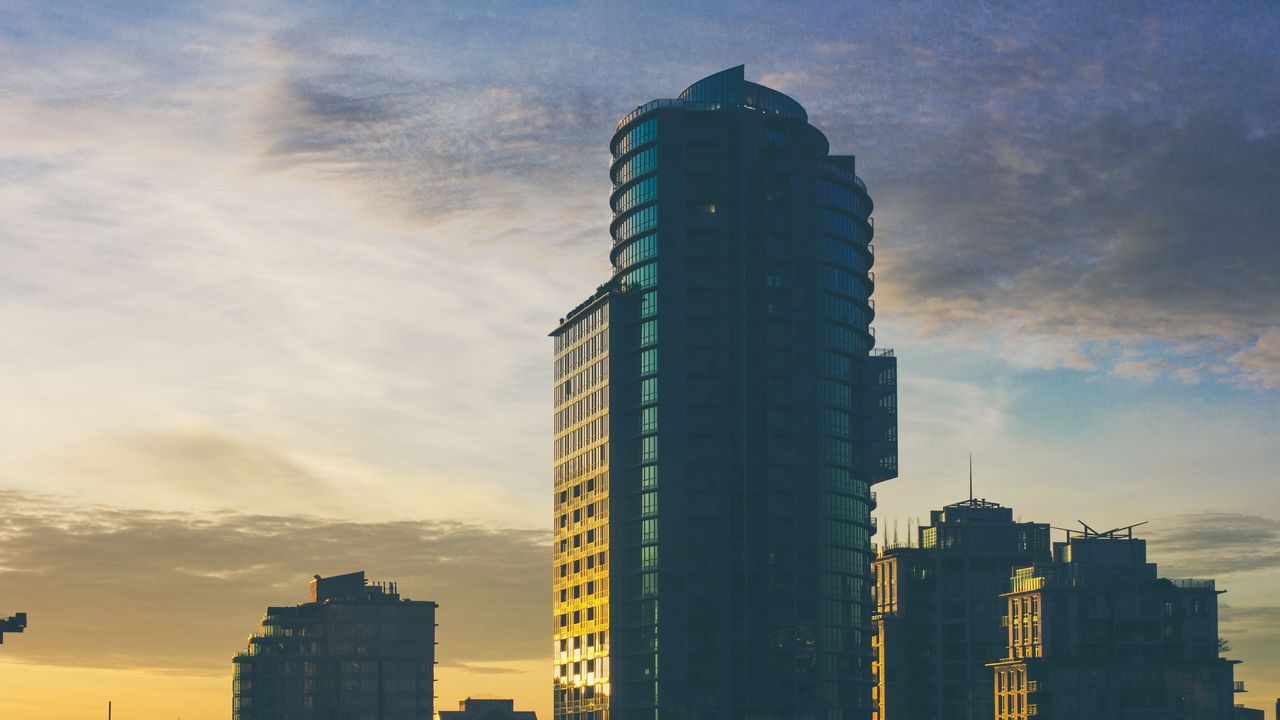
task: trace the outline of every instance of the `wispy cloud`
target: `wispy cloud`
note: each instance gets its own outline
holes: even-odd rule
[[[1163,519],[1152,524],[1149,534],[1153,557],[1166,567],[1181,575],[1205,577],[1254,572],[1268,572],[1280,567],[1280,521],[1255,515],[1233,513],[1206,512],[1185,514]]]
[[[6,514],[0,521],[0,592],[7,606],[31,612],[31,634],[7,653],[31,662],[102,667],[146,667],[181,672],[226,673],[231,655],[240,650],[267,606],[304,602],[310,576],[365,569],[375,579],[397,580],[403,596],[440,602],[440,643],[443,656],[477,673],[496,661],[541,657],[546,651],[544,627],[549,613],[548,538],[544,531],[487,528],[455,522],[352,523],[289,514],[283,494],[266,513],[204,515],[71,505],[45,498],[2,493]]]

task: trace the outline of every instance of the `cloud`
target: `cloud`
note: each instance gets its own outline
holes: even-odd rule
[[[599,161],[603,155],[617,110],[598,88],[533,78],[437,78],[384,52],[373,55],[345,53],[321,40],[258,90],[247,119],[263,169],[293,169],[319,179],[342,184],[378,212],[393,212],[421,227],[438,224],[460,213],[482,214],[490,230],[511,245],[520,244],[523,225],[547,219],[547,206],[574,205],[580,195],[593,198],[596,212],[560,225],[559,231],[607,238],[607,182]]]
[[[1205,512],[1178,515],[1153,522],[1147,533],[1152,550],[1150,555],[1158,560],[1163,568],[1184,576],[1207,577],[1273,570],[1280,567],[1280,521],[1259,516],[1235,513]]]
[[[1224,632],[1230,632],[1232,637],[1243,635],[1271,637],[1280,637],[1280,606],[1236,606],[1223,603],[1220,607],[1220,619]],[[1273,661],[1272,665],[1280,664]]]
[[[440,602],[439,654],[443,661],[483,667],[498,662],[543,656],[547,650],[545,634],[550,611],[547,532],[432,521],[353,523],[289,514],[287,496],[278,497],[270,513],[201,515],[66,504],[62,501],[0,492],[7,513],[0,521],[0,593],[8,611],[29,611],[30,627],[22,642],[5,652],[28,662],[83,666],[152,668],[176,672],[224,674],[267,606],[305,602],[309,577],[365,569],[371,578],[398,581],[403,597]]]
[[[1280,327],[1269,327],[1262,331],[1254,345],[1239,352],[1229,358],[1230,362],[1244,372],[1243,380],[1269,389],[1280,388]]]
[[[1093,361],[1106,368],[1116,346],[1144,352],[1113,364],[1110,371],[1120,377],[1150,381],[1171,370],[1169,357],[1196,361],[1228,359],[1261,385],[1271,377],[1272,337],[1266,329],[1280,313],[1280,294],[1273,291],[1280,272],[1280,249],[1270,240],[1269,199],[1280,193],[1280,134],[1253,138],[1244,119],[1228,110],[1218,114],[1200,113],[1181,124],[1114,116],[1075,128],[1044,128],[1022,139],[995,128],[971,125],[929,150],[933,162],[918,163],[926,174],[899,173],[882,192],[881,227],[886,229],[881,303],[934,336],[986,335],[998,349],[1041,338],[1059,338],[1065,343],[1056,364],[1083,368]],[[1252,351],[1235,350],[1255,337],[1260,339]]]

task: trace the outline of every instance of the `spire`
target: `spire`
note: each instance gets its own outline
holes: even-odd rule
[[[969,500],[974,500],[973,481],[973,471],[972,452],[969,455]]]

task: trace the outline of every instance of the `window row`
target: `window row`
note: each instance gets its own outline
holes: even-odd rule
[[[609,372],[608,359],[606,358],[581,369],[575,374],[557,385],[555,390],[554,401],[557,406],[569,401],[576,395],[580,394],[607,381]]]
[[[601,305],[585,316],[578,319],[573,326],[555,337],[555,351],[557,355],[566,348],[570,347],[582,339],[590,335],[607,324],[608,316],[608,305]]]
[[[608,408],[608,387],[603,387],[578,399],[555,414],[555,433],[582,422]]]
[[[606,354],[608,350],[608,333],[602,331],[591,336],[579,346],[557,358],[554,363],[555,378],[559,380],[578,371],[597,357]]]
[[[824,208],[820,211],[819,226],[820,231],[834,235],[864,245],[868,242],[863,227],[856,221],[846,215],[829,209]]]
[[[657,177],[653,176],[640,181],[630,187],[616,198],[613,209],[615,217],[633,208],[656,199],[657,195]]]
[[[557,508],[565,505],[572,500],[576,501],[584,495],[593,492],[597,487],[602,491],[606,491],[608,487],[608,474],[606,473],[596,478],[591,478],[576,484],[570,489],[563,490],[556,494]]]
[[[637,263],[654,257],[657,253],[658,239],[656,234],[649,234],[635,240],[620,251],[615,260],[615,269],[621,270]]]
[[[581,454],[572,457],[556,465],[553,471],[554,481],[558,483],[581,477],[598,470],[608,468],[608,459],[609,443],[606,442]]]
[[[825,403],[836,405],[842,407],[852,407],[852,390],[851,386],[843,382],[827,379],[822,380],[822,398]]]
[[[839,207],[864,217],[869,215],[868,208],[860,195],[852,190],[840,184],[825,180],[820,180],[818,188],[819,202]]]
[[[557,521],[559,529],[566,529],[572,524],[577,524],[589,520],[598,514],[603,517],[606,513],[607,500],[599,500],[568,512],[560,513]],[[564,537],[561,541],[561,551],[566,551],[570,548],[564,544],[568,539]],[[594,542],[594,537],[587,541]]]
[[[824,317],[860,327],[869,325],[869,315],[864,306],[857,302],[841,296],[828,293],[820,293],[821,314]]]
[[[614,232],[615,241],[623,241],[656,227],[658,219],[658,206],[650,205],[633,213],[615,227]]]
[[[860,478],[849,469],[826,466],[821,469],[821,477],[825,489],[852,494],[865,498],[869,496],[869,485],[866,480]]]
[[[823,570],[845,573],[858,573],[865,572],[867,558],[864,552],[848,548],[824,546],[821,551],[821,562]],[[860,548],[864,547],[869,548],[870,540],[866,529],[858,527],[855,542],[849,543]]]
[[[657,263],[649,263],[638,268],[626,274],[621,282],[631,288],[642,288],[651,286],[656,284],[658,275]]]
[[[860,299],[865,300],[869,297],[868,287],[865,281],[865,275],[854,274],[836,267],[823,265],[820,278],[822,288],[831,290]]]
[[[869,509],[865,500],[857,497],[829,492],[823,492],[822,497],[822,509],[827,515],[853,521],[865,521],[869,514]],[[863,532],[868,532],[864,527]]]
[[[566,658],[570,651],[597,647],[606,648],[608,644],[607,631],[600,631],[570,638],[562,638],[553,642],[553,654],[558,650],[562,659]]]
[[[651,147],[636,154],[615,168],[613,179],[615,186],[619,186],[638,176],[654,171],[657,164],[657,147]]]
[[[607,538],[605,528],[601,528],[598,533],[594,528],[583,532],[577,533],[572,536],[561,539],[557,545],[558,549],[560,553],[568,553],[572,550],[580,550],[585,544],[589,550],[591,545],[597,542],[597,538],[602,542]],[[595,511],[595,503],[592,503],[587,509]]]
[[[657,118],[651,118],[631,128],[618,142],[613,149],[613,156],[617,158],[641,146],[657,139]]]
[[[607,563],[607,552],[601,551],[593,555],[560,564],[557,568],[557,575],[561,578],[566,578],[572,575],[577,574],[595,567],[604,567]]]
[[[584,610],[573,611],[572,613],[563,613],[559,615],[559,626],[562,628],[568,627],[571,623],[575,625],[581,624],[584,620],[588,622],[595,620],[597,612],[597,608],[593,607],[589,607]]]
[[[576,429],[553,441],[556,460],[560,459],[571,455],[598,442],[607,440],[609,436],[609,418],[607,414]]]
[[[823,342],[827,345],[842,351],[861,354],[870,350],[871,342],[865,336],[846,326],[828,322],[822,323]]]
[[[844,266],[857,271],[864,272],[869,269],[865,255],[848,242],[827,236],[822,236],[819,241],[820,259],[824,261]]]

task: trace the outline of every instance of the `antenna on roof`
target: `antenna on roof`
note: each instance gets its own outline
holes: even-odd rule
[[[973,471],[972,452],[969,455],[969,499],[972,500],[974,499],[973,483]]]

